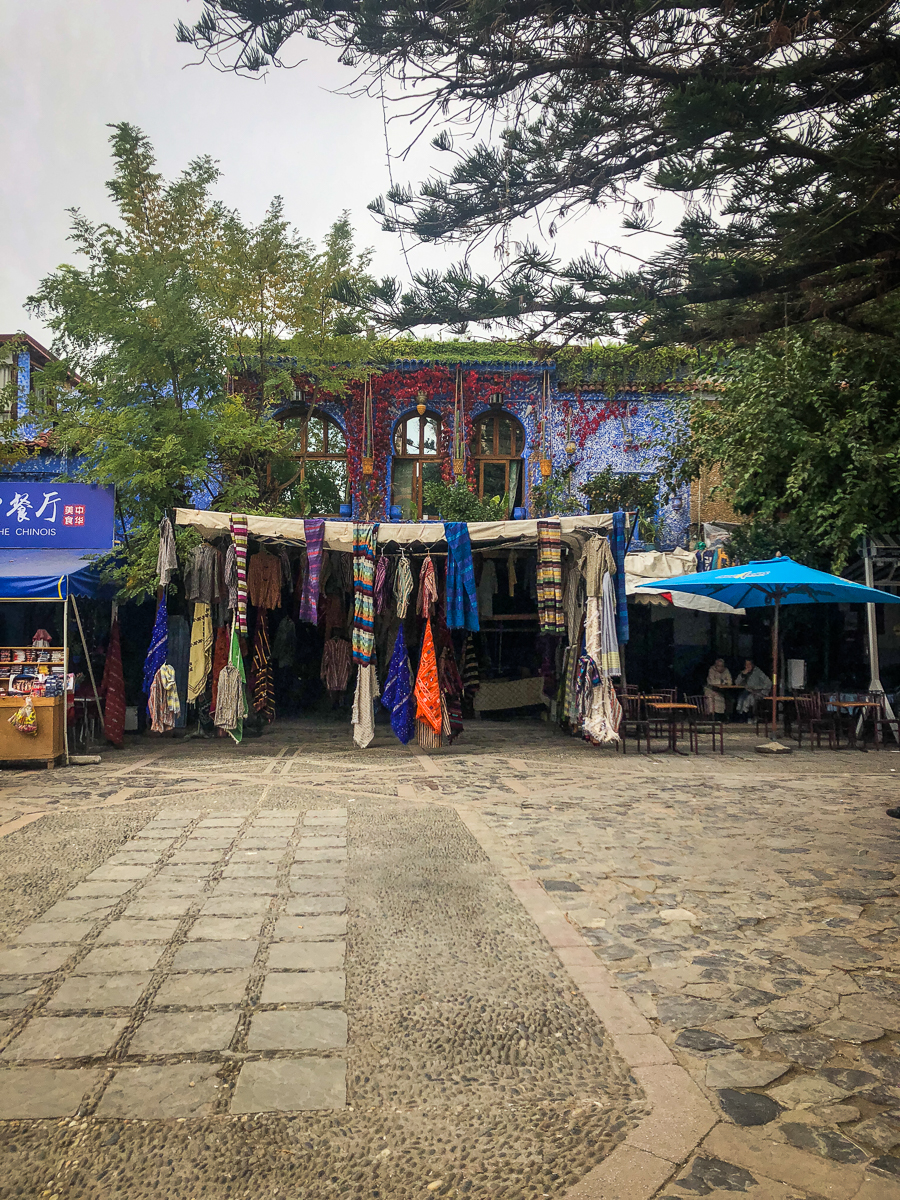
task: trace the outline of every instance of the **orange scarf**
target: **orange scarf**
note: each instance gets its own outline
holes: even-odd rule
[[[416,719],[426,723],[437,733],[441,733],[443,719],[436,658],[430,617],[427,621],[418,671],[414,690],[417,702]]]

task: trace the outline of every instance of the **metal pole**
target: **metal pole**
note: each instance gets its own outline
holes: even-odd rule
[[[771,707],[772,727],[772,738],[776,738],[777,722],[778,667],[779,618],[780,598],[776,593],[774,600],[774,617],[772,627],[772,661],[773,665],[772,686],[772,703]]]
[[[881,694],[884,713],[889,720],[894,720],[894,713],[890,702],[885,694],[880,678],[880,668],[875,603],[866,604],[868,649],[870,665],[870,673],[869,692]],[[862,540],[865,585],[870,588],[875,588],[874,578],[872,544],[869,537],[865,536]],[[862,722],[862,715],[858,723],[858,732]]]
[[[68,642],[68,594],[64,601],[63,626],[63,642],[64,664],[63,680],[64,684],[63,691],[63,714],[64,742],[66,765],[69,765],[68,713],[68,669],[69,665]],[[66,578],[66,588],[68,592],[68,578]]]
[[[105,736],[105,724],[103,712],[86,641],[83,631],[80,615],[74,595],[72,595],[72,601],[86,662],[99,715],[101,724],[101,728]],[[87,731],[84,739],[87,741]]]

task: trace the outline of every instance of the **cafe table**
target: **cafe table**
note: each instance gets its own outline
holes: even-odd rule
[[[832,709],[837,709],[839,714],[847,713],[851,718],[847,730],[848,744],[851,748],[855,748],[857,739],[857,722],[852,719],[855,710],[881,709],[881,702],[876,700],[840,700],[823,697],[823,706],[825,710]],[[880,731],[876,721],[875,728],[875,735],[876,743],[880,741]],[[859,714],[859,719],[863,719],[866,713],[862,710]],[[837,738],[837,743],[839,746],[839,725],[836,730]]]
[[[666,717],[669,731],[669,750],[673,753],[685,754],[685,752],[677,749],[677,729],[679,724],[684,725],[684,719],[689,712],[697,712],[696,705],[685,703],[661,702],[648,705],[652,710]],[[679,723],[679,716],[683,719]]]

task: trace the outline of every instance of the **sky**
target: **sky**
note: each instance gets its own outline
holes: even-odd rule
[[[24,330],[46,345],[51,334],[23,305],[42,277],[64,262],[76,260],[67,242],[70,220],[66,210],[77,206],[92,220],[110,220],[115,215],[104,186],[111,173],[108,124],[125,120],[142,128],[153,141],[162,173],[171,178],[198,154],[210,154],[221,166],[218,197],[249,221],[259,221],[272,195],[284,196],[287,217],[303,235],[319,241],[342,210],[349,209],[360,245],[374,248],[374,273],[409,280],[410,272],[396,235],[382,232],[366,204],[390,186],[381,100],[337,94],[353,77],[329,48],[306,42],[293,42],[290,52],[304,63],[292,70],[273,71],[262,79],[247,79],[196,63],[198,52],[175,41],[176,19],[195,20],[200,0],[10,0],[4,7],[4,68],[0,76],[0,162],[0,228],[3,232],[3,269],[0,273],[0,334]],[[404,120],[392,119],[388,125],[394,180],[420,181],[441,157],[424,139],[406,162],[397,157],[416,132]],[[591,239],[615,240],[619,214],[602,212],[567,224],[555,244],[565,256],[580,252]],[[460,257],[460,247],[407,247],[412,270],[449,265]],[[493,254],[489,247],[481,252],[482,269],[493,270]],[[527,231],[540,238],[536,224]]]

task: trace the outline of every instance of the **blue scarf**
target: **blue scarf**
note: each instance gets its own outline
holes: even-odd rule
[[[405,640],[403,623],[399,628],[388,670],[386,683],[381,696],[382,705],[390,710],[390,722],[393,732],[404,745],[409,743],[415,733],[415,700],[413,695],[409,660]]]
[[[472,555],[468,528],[465,522],[445,522],[444,527],[448,550],[446,604],[448,628],[463,628],[475,632],[480,631]]]
[[[620,510],[613,514],[613,534],[611,542],[616,568],[615,580],[617,609],[616,614],[617,641],[621,644],[629,642],[629,623],[626,592],[625,569],[626,541],[626,513]]]
[[[164,590],[157,612],[155,622],[150,641],[150,646],[145,660],[142,689],[145,695],[149,695],[154,679],[161,666],[165,664],[168,647],[168,620],[166,595]]]

